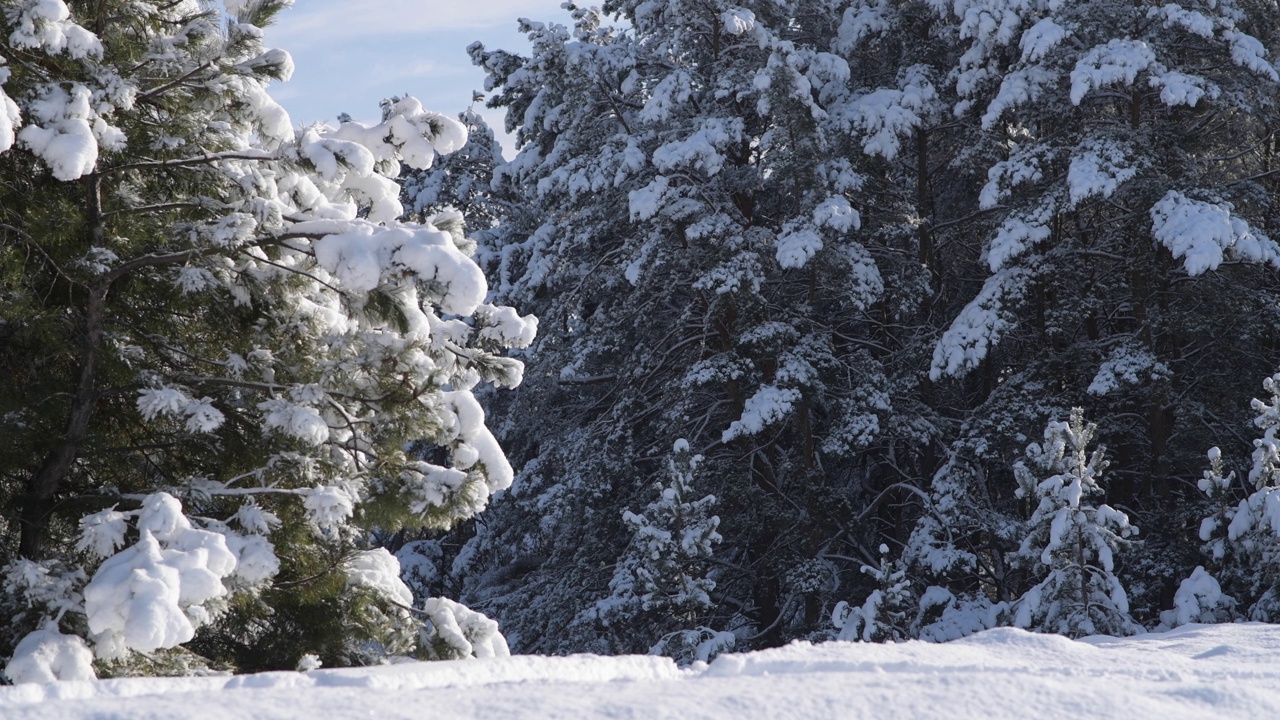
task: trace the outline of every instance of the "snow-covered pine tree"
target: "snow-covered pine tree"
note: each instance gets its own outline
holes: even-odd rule
[[[295,129],[265,88],[293,71],[288,53],[263,47],[261,27],[289,2],[105,2],[68,5],[61,0],[3,2],[0,113],[0,278],[0,367],[0,499],[3,503],[6,635],[0,650],[12,680],[87,677],[90,647],[100,672],[171,672],[202,664],[238,669],[291,668],[308,652],[330,665],[358,662],[381,652],[412,651],[416,629],[394,557],[366,546],[367,527],[444,526],[477,513],[513,475],[471,391],[479,383],[516,386],[523,368],[500,352],[530,343],[537,324],[506,307],[487,305],[484,274],[466,254],[457,213],[400,224],[400,164],[422,167],[465,142],[465,128],[406,97],[385,107],[382,121]],[[440,449],[429,462],[406,449],[423,441]]]
[[[879,566],[864,565],[862,571],[875,579],[877,586],[859,608],[840,601],[835,607],[832,614],[832,622],[839,631],[837,640],[859,640],[869,642],[902,641],[910,636],[911,619],[915,615],[918,602],[911,590],[911,582],[906,578],[907,571],[901,560],[890,560],[888,546],[881,543]]]
[[[1082,409],[1074,407],[1068,421],[1051,421],[1045,429],[1043,442],[1029,445],[1026,462],[1015,466],[1020,495],[1035,505],[1016,558],[1039,581],[1011,605],[1014,626],[1076,637],[1095,634],[1128,635],[1142,630],[1130,617],[1127,594],[1115,572],[1114,554],[1137,532],[1124,513],[1104,504],[1094,505],[1091,498],[1104,494],[1098,479],[1108,464],[1104,457],[1105,448],[1088,451],[1098,428],[1085,422]]]
[[[711,513],[717,503],[714,494],[698,498],[694,486],[694,477],[702,457],[691,453],[688,442],[680,438],[673,446],[668,468],[669,484],[659,487],[659,498],[646,506],[643,513],[624,512],[624,521],[634,530],[632,541],[616,566],[610,586],[611,595],[584,614],[583,621],[597,621],[607,627],[615,627],[627,636],[615,640],[620,646],[630,643],[649,647],[660,638],[674,634],[683,637],[683,632],[697,627],[700,632],[708,622],[707,614],[714,606],[711,595],[717,585],[709,574],[713,546],[723,540],[717,531],[721,519]]]
[[[962,422],[951,449],[960,462],[947,463],[935,480],[934,505],[960,498],[954,527],[922,529],[919,557],[966,557],[980,561],[946,571],[941,581],[958,592],[979,585],[996,599],[1012,599],[1018,583],[1004,561],[1017,504],[1008,468],[1020,442],[1050,416],[1091,396],[1098,399],[1097,421],[1114,454],[1111,494],[1128,499],[1150,534],[1133,556],[1135,613],[1150,619],[1173,598],[1172,579],[1185,575],[1199,561],[1183,529],[1196,521],[1193,504],[1177,500],[1200,475],[1205,438],[1223,443],[1241,431],[1237,409],[1251,390],[1242,379],[1270,372],[1279,324],[1270,304],[1276,290],[1274,136],[1280,15],[1274,2],[1136,2],[1101,0],[1069,2],[961,2],[932,4],[964,52],[953,71],[956,121],[973,128],[971,149],[955,161],[980,168],[984,181],[968,215],[967,232],[984,240],[970,255],[981,284],[957,283],[937,301],[949,324],[934,352],[932,375]]]
[[[1234,472],[1225,472],[1220,449],[1212,447],[1208,454],[1210,465],[1200,485],[1214,511],[1200,525],[1200,536],[1213,573],[1199,567],[1182,584],[1175,599],[1175,608],[1166,617],[1166,625],[1230,620],[1236,616],[1261,622],[1276,622],[1280,617],[1280,438],[1275,437],[1280,430],[1280,373],[1264,379],[1263,386],[1268,399],[1253,399],[1254,425],[1264,433],[1255,440],[1247,488],[1242,488]]]
[[[617,651],[609,639],[572,620],[603,595],[631,535],[620,512],[642,505],[671,437],[686,437],[708,460],[702,482],[714,489],[723,521],[716,600],[752,645],[776,643],[826,628],[831,604],[874,589],[859,571],[882,541],[898,546],[935,607],[973,618],[948,627],[979,628],[994,607],[1022,596],[1025,577],[1009,560],[1023,536],[1012,463],[1048,419],[1091,397],[1108,411],[1094,413],[1116,459],[1108,490],[1154,530],[1130,560],[1135,617],[1154,620],[1198,558],[1183,530],[1198,510],[1178,498],[1202,470],[1194,448],[1232,436],[1248,378],[1269,371],[1280,332],[1271,234],[1274,200],[1276,6],[1272,0],[1133,2],[795,0],[746,2],[616,1],[597,12],[571,5],[572,27],[527,22],[531,56],[472,48],[521,148],[514,161],[495,169],[495,185],[519,199],[493,234],[497,299],[535,311],[547,325],[524,388],[493,400],[509,421],[500,432],[524,471],[496,508],[500,520],[477,529],[454,565],[467,597],[501,617],[527,652]]]
[[[489,88],[522,145],[516,159],[496,171],[500,181],[516,183],[541,214],[539,224],[507,223],[500,229],[500,297],[536,312],[546,326],[526,385],[499,405],[538,423],[513,423],[502,435],[526,469],[500,507],[502,529],[481,541],[469,599],[492,599],[505,622],[527,627],[525,651],[615,650],[587,630],[557,641],[533,629],[564,625],[602,595],[631,533],[618,520],[622,509],[640,504],[668,437],[685,437],[707,460],[706,486],[716,488],[725,539],[718,554],[737,568],[717,582],[723,609],[769,644],[825,627],[835,598],[869,590],[856,548],[877,546],[875,515],[892,520],[903,475],[917,471],[915,449],[934,431],[928,422],[896,423],[893,403],[915,385],[929,362],[924,342],[897,343],[890,328],[919,313],[915,302],[929,275],[917,260],[917,235],[886,221],[883,234],[861,234],[861,217],[875,197],[891,197],[901,215],[913,214],[894,189],[867,193],[863,132],[828,109],[862,94],[846,60],[835,53],[839,16],[828,2],[671,2],[608,2],[603,11],[620,13],[627,24],[610,28],[601,14],[574,7],[574,27],[528,23],[532,57],[474,47],[473,58],[490,72]],[[883,301],[888,272],[910,273],[905,292]],[[909,131],[896,126],[878,131],[883,146]],[[838,566],[856,587],[838,590]],[[870,504],[867,522],[849,522]]]

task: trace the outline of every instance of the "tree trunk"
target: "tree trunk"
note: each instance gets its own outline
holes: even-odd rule
[[[36,559],[42,557],[48,534],[49,518],[55,504],[54,497],[69,472],[86,438],[97,397],[95,388],[96,370],[96,350],[102,339],[103,321],[108,286],[89,288],[84,311],[84,331],[79,375],[64,432],[59,441],[27,483],[27,496],[20,517],[21,531],[19,553],[23,558]],[[91,247],[102,247],[106,244],[101,206],[101,179],[96,173],[86,177],[86,218],[88,239]]]

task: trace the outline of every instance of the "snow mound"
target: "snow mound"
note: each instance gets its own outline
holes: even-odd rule
[[[43,628],[25,636],[15,649],[14,656],[4,669],[5,676],[13,683],[51,683],[59,681],[87,681],[97,679],[92,666],[93,654],[80,637],[60,633],[56,625],[51,623]]]
[[[726,655],[683,672],[665,657],[516,657],[400,664],[370,668],[280,672],[234,677],[117,680],[24,685],[0,688],[0,716],[10,720],[75,720],[94,717],[128,717],[142,720],[331,717],[420,718],[425,706],[436,718],[628,717],[723,720],[734,718],[982,718],[992,720],[1023,718],[1250,718],[1274,716],[1280,709],[1280,625],[1240,624],[1232,625],[1189,625],[1170,632],[1123,639],[1098,637],[1082,641],[1006,628],[990,630],[947,644],[796,643],[767,651]]]

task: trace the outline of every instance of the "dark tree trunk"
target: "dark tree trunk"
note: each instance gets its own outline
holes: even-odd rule
[[[21,530],[19,552],[22,557],[36,560],[43,555],[48,533],[50,515],[55,505],[54,498],[85,442],[97,397],[95,386],[96,374],[96,350],[101,341],[108,286],[89,288],[85,303],[81,358],[77,383],[64,431],[54,448],[27,482],[27,496],[20,517]],[[92,247],[102,247],[106,244],[101,204],[101,178],[96,173],[85,177],[87,239]]]

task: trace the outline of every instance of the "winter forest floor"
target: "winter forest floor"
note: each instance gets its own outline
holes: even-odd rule
[[[1280,714],[1280,625],[1190,625],[1170,632],[1123,639],[1095,637],[1080,641],[1001,627],[942,645],[914,641],[897,644],[827,643],[721,656],[709,665],[681,671],[666,658],[639,656],[512,657],[499,659],[403,664],[381,667],[197,678],[108,680],[94,683],[70,682],[0,688],[0,718],[7,720],[154,719],[393,718],[678,718],[685,720],[860,718],[1161,718],[1263,718]]]

